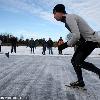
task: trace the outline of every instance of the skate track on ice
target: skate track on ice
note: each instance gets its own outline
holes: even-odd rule
[[[76,80],[76,76],[72,66],[70,62],[71,58],[71,56],[44,56],[34,55],[30,56],[26,55],[11,55],[9,59],[4,56],[5,55],[0,55],[0,96],[20,96],[25,97],[25,96],[29,97],[29,100],[100,100],[100,81],[98,77],[98,76],[91,72],[84,70],[83,71],[84,80],[86,84],[87,91],[85,91],[74,89],[67,88],[66,89],[65,84],[69,84],[71,82]],[[100,67],[100,58],[98,57],[93,57],[95,58],[89,57],[87,60],[94,63],[97,67]]]

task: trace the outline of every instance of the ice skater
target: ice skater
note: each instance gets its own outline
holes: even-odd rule
[[[49,40],[47,42],[47,47],[49,51],[50,52],[48,53],[53,55],[53,49],[52,51],[53,43],[53,42],[51,38],[49,38]]]
[[[11,41],[11,54],[13,52],[13,48],[15,53],[16,53],[17,40],[17,38],[13,36],[12,35],[10,39]]]
[[[2,41],[1,40],[3,39],[0,39],[0,54],[5,54],[9,59],[9,52],[7,53],[2,53],[1,50]]]
[[[29,43],[31,50],[31,54],[33,51],[33,54],[35,54],[34,51],[35,46],[36,48],[35,42],[33,38],[32,37]]]
[[[64,44],[64,42],[61,36],[60,39],[58,41],[58,54],[62,55],[62,50],[60,49],[59,48],[60,45]]]
[[[85,85],[82,74],[82,72],[81,68],[91,71],[97,74],[99,77],[100,79],[100,69],[96,67],[96,66],[91,63],[85,61],[85,60],[98,45],[98,41],[97,38],[96,33],[87,23],[84,19],[79,16],[75,14],[70,14],[66,13],[65,8],[66,7],[62,4],[58,4],[54,7],[53,11],[54,17],[57,21],[61,21],[61,22],[65,23],[65,27],[72,33],[68,34],[71,35],[71,38],[65,43],[59,46],[59,49],[63,50],[65,48],[77,45],[77,47],[73,56],[71,60],[71,62],[76,73],[78,80],[78,81],[70,83],[71,86],[75,86],[84,87]]]

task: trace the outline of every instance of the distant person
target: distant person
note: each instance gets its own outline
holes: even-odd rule
[[[0,38],[0,40],[0,53],[1,51],[1,46],[2,42]]]
[[[29,43],[29,45],[31,49],[31,53],[34,53],[34,49],[36,46],[35,42],[33,38],[32,37]]]
[[[98,45],[99,40],[98,39],[97,33],[91,28],[83,18],[78,15],[74,14],[70,14],[66,13],[65,8],[66,7],[62,4],[58,4],[54,7],[53,11],[54,17],[57,21],[60,21],[64,23],[66,28],[70,31],[71,38],[65,43],[64,44],[59,46],[59,50],[60,49],[62,50],[68,47],[71,47],[77,45],[75,52],[71,60],[71,62],[76,73],[78,80],[78,81],[70,83],[70,85],[75,87],[76,86],[80,87],[84,87],[85,85],[82,74],[82,68],[93,72],[97,74],[99,77],[100,79],[100,69],[98,68],[93,64],[85,61],[85,60]]]
[[[58,47],[63,44],[64,44],[64,42],[61,36],[60,39],[58,41]],[[58,48],[58,53],[61,54],[62,54],[62,50]]]
[[[17,38],[13,36],[12,35],[10,39],[11,41],[11,54],[14,50],[15,54],[16,52],[17,40]]]
[[[26,39],[26,49],[29,45],[29,41],[30,40]]]
[[[47,46],[49,50],[49,54],[53,54],[52,48],[53,46],[53,42],[50,37],[49,40],[47,42]]]
[[[45,54],[47,44],[45,40],[45,38],[43,38],[42,43],[43,50],[42,53],[44,56]]]

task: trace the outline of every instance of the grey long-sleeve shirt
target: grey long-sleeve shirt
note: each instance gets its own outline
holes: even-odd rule
[[[68,46],[73,46],[80,38],[80,33],[86,41],[90,41],[97,42],[96,37],[95,33],[94,35],[94,30],[88,25],[84,19],[79,16],[75,14],[67,14],[65,15],[66,17],[66,22],[68,25],[70,29],[72,34],[73,34],[73,37],[67,42]]]

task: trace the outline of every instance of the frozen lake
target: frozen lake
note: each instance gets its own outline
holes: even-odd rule
[[[71,54],[69,55],[57,55],[57,48],[54,48],[54,55],[51,55],[49,56],[47,51],[45,56],[41,55],[42,48],[37,48],[35,52],[35,55],[30,53],[30,49],[25,47],[18,47],[17,49],[17,53],[15,54],[11,54],[9,60],[4,54],[0,54],[0,96],[20,96],[25,97],[25,96],[29,97],[29,100],[100,100],[100,81],[97,75],[91,72],[89,72],[85,70],[83,70],[83,74],[84,80],[86,84],[87,91],[84,91],[76,89],[67,88],[66,89],[65,84],[69,84],[71,82],[76,80],[76,75],[70,62],[73,52],[73,48],[67,49],[62,53],[67,54]],[[89,61],[93,63],[98,67],[100,68],[100,62],[99,64],[100,58],[99,54],[99,50],[100,49],[96,50],[86,59]],[[1,52],[5,52],[10,51],[10,47],[3,47]]]
[[[31,51],[29,47],[23,46],[18,46],[17,49],[17,53],[16,54],[14,53],[10,54],[13,55],[34,55],[30,53],[32,52]],[[63,54],[69,56],[67,55],[72,55],[74,52],[74,48],[69,47],[63,50]],[[94,50],[90,56],[88,57],[100,57],[100,48],[98,48],[94,49]],[[2,46],[2,52],[11,52],[11,46]],[[35,55],[42,55],[42,47],[37,47],[35,50]],[[57,55],[58,57],[58,48],[53,47],[55,48],[53,48],[53,53],[54,55],[52,56],[56,56]],[[46,55],[49,55],[49,52],[47,48],[46,51]]]

